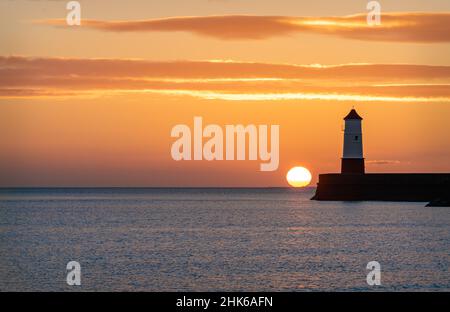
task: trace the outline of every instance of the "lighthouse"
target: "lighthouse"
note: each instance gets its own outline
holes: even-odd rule
[[[365,174],[365,169],[362,144],[362,118],[353,108],[344,119],[345,123],[343,152],[341,173],[331,173],[319,174],[319,179],[313,200],[346,201],[427,201],[432,201],[426,206],[450,205],[450,199],[448,195],[450,187],[450,173],[373,173]]]
[[[349,113],[344,119],[345,122],[344,137],[343,155],[341,167],[341,173],[346,174],[364,174],[365,170],[363,153],[362,140],[362,118],[358,114],[354,108]]]

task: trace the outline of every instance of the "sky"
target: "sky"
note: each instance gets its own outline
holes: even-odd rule
[[[446,0],[380,1],[382,13],[380,26],[368,26],[366,22],[366,0],[323,1],[201,0],[184,1],[180,0],[81,1],[81,26],[67,26],[66,21],[66,0],[0,0],[0,186],[218,186],[245,187],[287,186],[285,175],[292,166],[304,166],[312,172],[314,186],[320,173],[339,172],[343,135],[343,118],[353,106],[363,118],[363,141],[367,172],[448,172],[450,151],[448,124],[450,117],[450,2]],[[259,170],[260,161],[174,161],[171,156],[171,128],[180,123],[193,127],[193,116],[202,116],[204,124],[280,125],[280,162],[278,170],[264,173]]]

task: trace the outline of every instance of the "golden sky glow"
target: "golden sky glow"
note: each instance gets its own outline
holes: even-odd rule
[[[338,172],[342,148],[341,120],[353,105],[363,117],[364,149],[368,172],[449,172],[448,126],[450,110],[450,2],[437,0],[382,3],[382,25],[377,28],[366,26],[365,3],[347,0],[331,6],[329,1],[237,1],[194,0],[189,7],[182,0],[150,1],[82,1],[82,27],[65,26],[66,1],[0,1],[0,171],[0,186],[110,186],[286,186],[285,174],[291,167],[301,164],[315,173],[312,183],[316,183],[317,173]],[[280,166],[277,172],[258,172],[258,162],[245,161],[223,162],[174,162],[170,156],[170,129],[177,124],[191,124],[193,116],[202,116],[207,124],[280,124]]]

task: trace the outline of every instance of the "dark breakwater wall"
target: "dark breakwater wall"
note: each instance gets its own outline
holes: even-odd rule
[[[318,200],[333,200],[356,201],[362,200],[395,201],[413,201],[424,202],[431,201],[437,198],[448,197],[450,192],[450,174],[446,173],[424,173],[388,174],[320,174],[315,196],[311,199]]]

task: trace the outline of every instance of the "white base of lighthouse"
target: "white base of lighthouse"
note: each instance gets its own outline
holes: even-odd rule
[[[364,158],[342,158],[341,169],[341,173],[346,174],[363,174],[365,173],[365,169]]]

